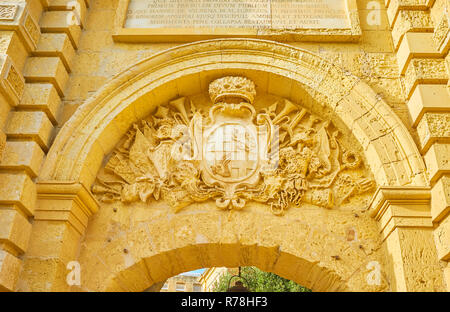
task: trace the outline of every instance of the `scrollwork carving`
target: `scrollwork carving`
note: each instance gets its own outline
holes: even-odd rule
[[[371,191],[375,185],[374,181],[366,175],[361,176],[362,158],[357,152],[344,148],[340,142],[340,131],[329,121],[324,121],[285,99],[257,112],[253,104],[257,91],[253,82],[243,77],[224,77],[211,83],[209,91],[213,104],[205,113],[189,99],[181,98],[171,102],[166,106],[160,106],[152,116],[134,125],[121,145],[116,148],[92,190],[102,201],[145,202],[152,200],[164,200],[177,211],[192,203],[214,200],[218,209],[237,210],[243,209],[250,200],[268,204],[274,214],[281,215],[292,206],[300,207],[305,203],[331,209],[355,195]]]

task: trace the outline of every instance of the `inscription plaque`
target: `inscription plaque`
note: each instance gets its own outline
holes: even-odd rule
[[[319,35],[331,37],[340,37],[344,40],[360,35],[360,31],[355,0],[121,0],[118,11],[121,18],[118,22],[119,31],[115,35],[122,35],[123,39],[135,35],[138,41],[182,41],[191,41],[197,39],[225,37],[261,37],[272,38],[277,37],[283,41],[294,41],[299,38],[306,39]]]
[[[345,1],[339,0],[131,0],[128,7],[125,28],[156,28],[201,27],[214,28],[220,27],[239,28],[291,29],[306,28],[350,28],[349,20]]]

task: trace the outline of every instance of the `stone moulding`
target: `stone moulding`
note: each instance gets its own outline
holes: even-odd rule
[[[105,156],[111,152],[119,140],[134,123],[149,115],[153,108],[149,106],[150,98],[157,100],[152,92],[159,87],[176,84],[177,79],[207,71],[219,75],[223,69],[241,71],[260,71],[279,76],[286,77],[313,90],[312,96],[319,96],[324,105],[331,107],[353,133],[365,150],[365,154],[378,186],[428,185],[424,164],[416,145],[405,127],[400,120],[384,101],[379,99],[374,91],[356,77],[345,73],[338,67],[307,51],[271,41],[248,39],[220,39],[192,43],[176,47],[157,54],[132,66],[114,78],[83,104],[62,129],[51,148],[41,173],[41,180],[76,181],[83,183],[89,188],[92,184]],[[159,104],[170,99],[159,99]]]
[[[352,42],[356,42],[360,40],[362,34],[356,0],[345,0],[348,12],[348,16],[350,27],[345,29],[308,29],[284,30],[270,30],[251,28],[160,28],[156,29],[144,28],[124,28],[127,12],[130,0],[119,0],[115,22],[115,30],[113,35],[113,39],[118,42],[190,42],[200,40],[223,38],[256,38],[273,40],[285,42],[293,41]]]

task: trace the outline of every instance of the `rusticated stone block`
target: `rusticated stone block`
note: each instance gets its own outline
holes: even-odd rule
[[[429,9],[427,4],[430,0],[393,0],[388,3],[390,4],[389,5],[387,11],[387,15],[390,22],[390,26],[392,27],[396,21],[398,15],[400,11],[405,10],[414,10],[416,11],[425,10]]]
[[[405,93],[408,100],[411,96],[418,84],[445,84],[448,80],[448,76],[446,71],[444,59],[412,59],[407,68],[405,74],[404,82],[405,88]]]
[[[4,204],[8,205],[10,204],[17,205],[27,215],[32,216],[34,213],[36,201],[36,187],[33,181],[29,178],[27,174],[23,173],[0,173],[0,204]]]
[[[428,152],[424,156],[428,169],[431,184],[433,184],[444,174],[450,174],[450,163],[449,159],[450,151],[450,144],[445,144],[437,143],[432,145]]]
[[[392,37],[394,42],[394,46],[396,50],[398,49],[404,36],[408,32],[433,32],[434,29],[432,23],[429,12],[427,11],[407,11],[403,10],[399,12],[399,13],[395,23],[392,29]]]
[[[449,52],[450,47],[450,14],[448,10],[444,10],[443,15],[442,13],[441,18],[437,24],[435,28],[433,39],[436,46],[440,53],[444,54]]]
[[[419,123],[417,129],[421,146],[421,151],[423,154],[427,152],[432,145],[438,142],[443,143],[450,143],[450,113],[425,113],[422,119]]]
[[[42,15],[40,23],[41,27],[41,31],[44,33],[66,33],[69,37],[69,38],[75,50],[78,48],[78,44],[81,34],[81,26],[74,24],[69,24],[71,20],[71,14],[74,14],[70,11],[47,11]]]
[[[4,250],[0,250],[0,290],[7,291],[14,291],[15,287],[21,267],[22,261]]]
[[[5,131],[8,137],[12,139],[27,139],[35,141],[46,152],[50,148],[51,132],[54,127],[44,112],[12,112],[11,114]]]
[[[0,92],[8,99],[11,106],[16,106],[22,96],[24,88],[25,82],[17,67],[13,63],[10,57],[6,55],[0,55]]]
[[[448,110],[450,101],[450,96],[445,85],[419,84],[415,89],[410,99],[407,103],[409,111],[413,121],[413,127],[417,126],[426,112],[437,112],[444,111]]]
[[[0,163],[3,157],[4,151],[6,144],[6,135],[0,128]]]
[[[12,209],[0,209],[0,242],[7,243],[5,244],[12,246],[19,253],[23,253],[26,251],[29,239],[31,232],[31,225],[25,217],[16,210]]]
[[[61,97],[64,96],[64,90],[67,82],[69,78],[67,71],[63,63],[59,57],[30,57],[27,61],[24,70],[24,76],[27,82],[47,82],[52,83],[58,92]]]
[[[448,217],[443,220],[435,230],[434,233],[437,251],[438,253],[438,257],[440,260],[449,261],[450,259],[450,217],[449,219]]]
[[[28,52],[23,43],[20,39],[18,33],[14,31],[0,31],[0,53],[9,56],[13,62],[17,67],[20,71],[22,69],[28,56]]]
[[[38,176],[38,172],[42,162],[44,155],[44,153],[38,144],[32,141],[11,141],[7,142],[5,152],[3,158],[0,162],[0,169],[6,170],[25,171],[30,177],[34,178]]]
[[[450,262],[448,262],[448,264],[446,268],[444,268],[444,279],[446,283],[447,287],[447,291],[450,291]]]
[[[397,56],[400,74],[404,74],[408,65],[412,58],[437,58],[441,56],[441,55],[437,50],[434,45],[432,33],[416,33],[406,33],[403,39],[397,52]]]
[[[445,175],[440,178],[435,185],[432,190],[431,209],[432,219],[433,217],[433,222],[437,222],[446,217],[450,210],[450,175]]]
[[[63,63],[66,68],[67,72],[71,72],[74,56],[75,58],[75,51],[73,47],[67,34],[63,33],[43,33],[37,47],[36,51],[33,52],[33,55],[37,56],[50,57],[60,57]]]
[[[40,35],[40,31],[39,26],[35,20],[31,13],[37,13],[35,12],[30,12],[30,7],[33,11],[35,9],[28,5],[28,1],[7,1],[10,3],[5,3],[1,5],[3,16],[1,19],[0,29],[5,30],[13,30],[19,33],[19,37],[28,51],[34,50],[39,40]]]
[[[59,96],[57,91],[53,85],[49,83],[29,83],[25,84],[25,88],[24,93],[22,99],[19,103],[18,108],[25,110],[42,111],[46,113],[48,117],[54,125],[58,125],[58,118],[61,107],[61,100]]]
[[[86,26],[87,8],[87,6],[85,0],[49,0],[49,4],[48,9],[50,11],[71,11],[75,13],[77,19],[80,23],[83,28]]]

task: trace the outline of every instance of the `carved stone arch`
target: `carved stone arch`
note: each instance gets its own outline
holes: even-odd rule
[[[195,211],[183,211],[177,214],[159,211],[160,207],[155,205],[156,214],[149,224],[139,219],[146,217],[149,209],[142,204],[136,204],[133,222],[128,222],[130,209],[117,209],[114,204],[98,206],[89,191],[106,159],[134,124],[150,115],[159,106],[181,96],[187,96],[204,91],[212,80],[228,75],[249,76],[262,91],[295,101],[296,93],[305,89],[312,99],[326,107],[350,130],[363,149],[378,187],[410,186],[416,199],[421,200],[427,196],[420,188],[428,184],[422,159],[410,135],[400,120],[384,101],[363,81],[310,52],[271,41],[243,39],[224,39],[198,42],[176,47],[155,55],[132,66],[116,76],[81,106],[60,131],[51,148],[38,178],[39,218],[56,218],[54,212],[60,212],[79,234],[78,238],[67,237],[70,245],[84,235],[79,262],[90,270],[83,276],[89,280],[81,290],[142,290],[184,270],[191,270],[207,266],[253,265],[299,282],[316,290],[371,290],[402,289],[405,276],[396,276],[389,261],[376,221],[365,213],[364,217],[348,212],[325,210],[317,215],[299,209],[287,218],[280,218],[260,211],[254,205],[243,211],[226,216],[227,212],[204,208],[200,203]],[[382,269],[381,284],[374,285],[367,282],[366,278],[373,262],[380,264]],[[101,224],[108,219],[124,236],[111,241],[109,232]],[[380,190],[372,203],[376,212],[385,210],[385,202],[379,199]],[[66,290],[68,285],[56,280],[51,287],[55,290]],[[235,254],[239,259],[220,261],[220,255]],[[361,232],[360,241],[348,238],[348,233]],[[143,232],[152,231],[157,240],[151,242]],[[74,255],[80,250],[78,246],[67,247]],[[152,266],[155,262],[161,269],[159,273],[152,272]],[[165,272],[163,262],[171,263]],[[134,247],[127,245],[129,241],[137,242]],[[274,260],[270,263],[260,263],[264,259]],[[201,227],[214,224],[215,229]],[[274,81],[279,88],[275,90],[272,86]],[[109,259],[106,267],[102,259]],[[287,270],[294,263],[297,268]],[[267,226],[255,232],[262,224]]]
[[[343,292],[351,290],[344,280],[336,273],[319,265],[285,252],[280,252],[276,246],[271,248],[255,245],[233,244],[225,244],[221,246],[222,253],[218,252],[217,246],[206,244],[201,244],[167,251],[141,260],[111,277],[97,290],[112,292],[141,292],[160,281],[164,281],[168,278],[191,270],[204,268],[205,266],[222,267],[255,266],[267,272],[272,272],[282,277],[296,282],[316,292]],[[184,258],[194,259],[188,267],[184,266],[170,265]],[[204,258],[212,254],[216,255],[205,262]],[[231,259],[226,254],[234,255]],[[194,258],[191,254],[197,254]],[[148,268],[159,268],[153,270]]]
[[[191,80],[190,84],[182,83],[195,90],[209,79],[228,69],[235,72],[250,71],[259,71],[286,78],[307,87],[313,97],[320,99],[321,103],[335,111],[337,115],[352,132],[363,148],[378,185],[383,186],[428,185],[423,161],[412,138],[398,117],[389,107],[367,84],[332,64],[308,51],[271,41],[255,40],[226,39],[198,42],[173,48],[155,55],[134,65],[115,77],[82,105],[62,129],[56,138],[49,152],[39,180],[78,181],[88,186],[92,184],[105,155],[109,153],[133,123],[147,116],[155,107],[172,98],[183,95],[190,88],[178,89],[177,80]]]

